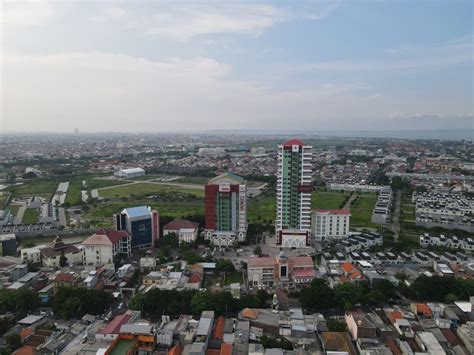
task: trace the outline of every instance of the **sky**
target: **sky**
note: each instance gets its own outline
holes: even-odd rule
[[[454,0],[291,1],[123,1],[18,1],[1,0],[0,5],[1,53],[0,100],[0,133],[19,132],[113,132],[149,132],[223,130],[321,131],[328,130],[404,130],[474,129],[473,86],[473,1]]]

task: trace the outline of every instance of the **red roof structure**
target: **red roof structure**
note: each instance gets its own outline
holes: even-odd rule
[[[118,334],[122,325],[125,324],[130,320],[131,316],[128,314],[124,314],[116,316],[112,321],[111,321],[103,328],[102,328],[96,333],[101,334]]]
[[[65,273],[61,272],[55,277],[54,281],[61,282],[73,282],[74,280],[74,276],[68,273]]]
[[[303,146],[304,146],[304,144],[301,140],[295,139],[291,139],[293,140],[289,140],[283,143],[283,147],[290,147],[294,145]]]
[[[198,227],[198,223],[186,220],[175,220],[170,222],[163,227],[164,230],[171,230],[190,229],[195,229]]]
[[[333,214],[349,214],[351,213],[350,210],[344,209],[335,209],[327,210],[319,209],[315,211],[317,212],[321,212],[323,213],[327,212]]]

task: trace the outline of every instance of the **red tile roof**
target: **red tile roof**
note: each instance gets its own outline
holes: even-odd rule
[[[74,280],[74,276],[71,274],[61,272],[55,277],[54,281],[61,282],[73,282]]]
[[[300,268],[293,270],[293,277],[298,278],[302,278],[315,277],[316,275],[314,268]]]
[[[291,256],[288,258],[290,265],[292,265],[294,267],[312,267],[314,264],[313,259],[309,256]]]
[[[333,209],[329,210],[319,209],[315,211],[318,212],[327,212],[333,214],[349,214],[351,213],[350,210],[346,209]]]
[[[214,330],[212,335],[212,339],[218,339],[223,340],[225,322],[225,318],[222,316],[220,316],[217,320],[215,324]]]
[[[188,280],[188,283],[197,283],[201,282],[202,278],[201,280],[201,275],[199,273],[195,272],[193,273],[192,273]]]
[[[346,262],[344,263],[343,263],[341,267],[342,267],[342,268],[345,272],[349,273],[355,270],[355,268],[351,263],[347,262]]]
[[[175,220],[170,222],[163,227],[163,230],[170,230],[189,229],[195,229],[197,228],[199,224],[191,221],[185,220]]]
[[[233,348],[232,344],[226,343],[224,343],[223,345],[222,343],[220,355],[232,355],[233,349]]]
[[[30,346],[26,345],[18,349],[14,352],[11,354],[16,355],[35,355],[36,353],[36,349],[34,346]]]
[[[248,267],[270,267],[275,265],[276,263],[275,258],[273,257],[255,257],[253,258],[249,258],[248,261]]]
[[[123,324],[125,324],[130,320],[131,316],[128,314],[123,314],[117,316],[104,327],[100,329],[97,333],[100,334],[118,334],[120,329]]]
[[[168,355],[181,355],[182,350],[180,346],[178,345],[173,346],[170,350],[169,349]]]
[[[303,146],[304,146],[304,143],[300,140],[296,139],[292,139],[285,142],[283,144],[284,147],[289,147],[294,145]]]

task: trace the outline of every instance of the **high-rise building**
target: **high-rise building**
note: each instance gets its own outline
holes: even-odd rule
[[[246,183],[243,178],[231,173],[226,173],[210,180],[205,187],[205,234],[206,238],[212,241],[217,247],[226,247],[231,246],[236,240],[241,241],[245,240],[247,229],[247,218]]]
[[[312,146],[306,145],[299,140],[294,139],[286,142],[278,146],[277,194],[277,213],[276,226],[277,244],[286,247],[305,247],[310,245],[311,215],[312,170]]]
[[[131,245],[132,249],[137,249],[150,247],[154,246],[159,237],[159,217],[158,212],[154,211],[148,206],[138,206],[140,207],[126,208],[119,214],[114,215],[116,230],[126,230],[131,236]]]

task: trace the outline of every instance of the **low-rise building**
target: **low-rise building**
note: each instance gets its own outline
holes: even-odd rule
[[[59,267],[61,263],[61,258],[65,257],[68,264],[82,263],[82,254],[80,250],[75,246],[70,244],[65,244],[61,238],[58,237],[48,246],[40,249],[42,262],[43,266],[50,267]]]
[[[324,241],[339,240],[345,238],[349,234],[350,212],[349,210],[340,209],[336,210],[317,210],[313,212],[312,221],[312,232],[314,241]]]
[[[81,243],[82,254],[83,260],[83,264],[89,266],[95,266],[109,264],[113,263],[116,257],[120,254],[127,256],[131,256],[131,235],[125,230],[107,230],[101,229]]]
[[[186,220],[175,220],[163,226],[163,236],[173,233],[177,235],[179,243],[191,243],[195,242],[198,236],[198,223]]]
[[[314,264],[312,258],[308,256],[303,256],[299,257],[293,256],[287,257],[283,251],[277,257],[256,257],[248,259],[247,268],[248,283],[250,287],[294,287],[298,285],[308,284],[316,277],[316,273],[314,269]]]

